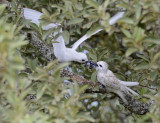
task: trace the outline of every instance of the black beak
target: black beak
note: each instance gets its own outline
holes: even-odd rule
[[[85,66],[85,67],[89,66],[91,68],[89,69],[96,68],[98,66],[96,62],[90,61],[86,61]]]

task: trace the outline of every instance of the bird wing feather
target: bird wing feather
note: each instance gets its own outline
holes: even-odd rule
[[[63,55],[66,49],[65,44],[64,38],[60,35],[56,40],[56,41],[60,43],[52,43],[52,44],[54,48],[54,52],[55,56],[59,59],[57,60],[62,59],[60,58],[64,56]],[[24,18],[27,19],[31,20],[31,22],[36,24],[38,27],[40,23],[39,19],[41,18],[42,13],[34,10],[33,9],[25,8],[24,9]],[[58,24],[59,25],[61,24],[52,23],[45,26],[42,26],[43,31],[44,30],[47,30],[51,28],[57,28]],[[59,34],[56,32],[54,32],[54,35]],[[62,29],[60,29],[60,32],[62,32]]]
[[[75,50],[79,47],[79,45],[89,38],[93,35],[97,34],[99,32],[103,30],[101,29],[97,29],[96,31],[91,34],[88,35],[86,34],[83,36],[73,44],[72,49]]]
[[[108,72],[107,73],[103,73],[99,74],[98,81],[104,85],[111,88],[116,89],[120,89],[120,84],[118,80],[112,72],[108,70]]]
[[[37,11],[32,9],[26,8],[23,9],[24,11],[23,10],[24,14],[24,18],[30,20],[31,20],[31,22],[36,24],[38,27],[40,23],[39,19],[41,18],[41,17],[43,13]],[[48,29],[57,27],[57,26],[61,24],[50,23],[52,24],[45,25],[47,26],[42,26],[43,31],[44,30],[48,30]]]
[[[94,35],[103,30],[104,29],[97,29],[96,31],[89,35],[86,34],[78,40],[73,44],[72,49],[76,50],[82,42],[83,42],[89,38],[93,35]],[[118,13],[109,19],[109,25],[112,25],[116,23],[119,19],[123,17],[124,13],[125,12],[118,12]]]

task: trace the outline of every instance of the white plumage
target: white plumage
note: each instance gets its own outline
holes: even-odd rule
[[[120,96],[123,100],[124,102],[125,100],[125,98],[123,92],[130,93],[136,96],[140,95],[131,89],[126,86],[135,86],[139,84],[138,82],[130,82],[122,81],[117,78],[116,77],[113,73],[113,72],[108,69],[108,65],[107,63],[103,61],[99,61],[98,63],[97,61],[97,65],[96,69],[98,70],[97,76],[97,80],[102,84],[108,89],[112,92],[113,92]]]
[[[80,44],[89,38],[93,35],[98,33],[99,32],[103,30],[104,29],[97,29],[95,32],[90,35],[85,35],[79,39],[79,40],[75,42],[72,48],[76,50]],[[124,13],[125,12],[118,12],[118,13],[109,19],[109,25],[112,25],[116,23],[119,19],[123,17]]]
[[[109,24],[112,25],[116,23],[117,21],[118,20],[123,17],[124,13],[125,12],[118,12],[117,14],[112,17],[109,21]]]
[[[73,48],[68,48],[65,46],[65,42],[63,37],[61,35],[55,40],[59,42],[60,43],[54,43],[52,44],[54,49],[54,53],[59,62],[69,62],[74,61],[82,63],[88,60],[87,56],[85,56],[87,55],[81,52],[76,52],[78,51],[71,49]],[[36,24],[38,27],[40,23],[39,20],[41,17],[42,13],[39,12],[31,9],[25,8],[24,9],[24,15],[25,19],[31,20],[31,22]],[[43,31],[44,30],[47,30],[51,28],[56,28],[61,24],[56,24],[52,23],[45,26],[42,26]],[[54,32],[54,35],[57,35],[57,32]],[[60,32],[62,32],[62,29],[60,29]]]
[[[83,42],[89,38],[93,35],[101,31],[103,29],[97,29],[96,31],[89,35],[86,34],[79,39],[79,40],[74,43],[72,48],[68,48],[65,46],[65,42],[63,37],[61,35],[55,40],[59,42],[60,43],[54,43],[52,44],[54,49],[54,53],[59,62],[69,62],[74,61],[82,63],[86,62],[88,59],[86,55],[82,52],[77,52],[76,50],[82,42]],[[34,23],[39,26],[40,22],[39,20],[41,17],[42,13],[39,12],[28,8],[24,8],[24,18],[30,20],[31,20],[32,23]],[[42,26],[43,31],[44,30],[47,30],[51,28],[56,28],[61,24],[56,23],[52,23],[45,26]],[[114,17],[110,19],[109,24],[112,25],[119,19],[124,15],[118,13],[117,15],[113,16]],[[58,32],[55,32],[52,34],[57,35]],[[62,32],[62,29],[60,29],[60,32]]]

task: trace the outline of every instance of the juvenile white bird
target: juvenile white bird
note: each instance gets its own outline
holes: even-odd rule
[[[75,61],[80,63],[84,63],[89,60],[88,59],[86,54],[82,52],[77,52],[76,50],[82,42],[83,42],[89,38],[93,35],[101,31],[103,29],[97,29],[96,31],[91,34],[88,35],[86,34],[77,41],[74,43],[72,48],[68,48],[65,46],[65,42],[63,37],[61,35],[54,41],[58,41],[60,43],[54,43],[52,44],[54,49],[54,53],[59,62],[68,62]],[[40,22],[39,20],[41,17],[42,13],[28,8],[24,8],[23,11],[25,20],[26,19],[32,20],[30,21],[33,23],[34,23],[39,26]],[[124,12],[120,12],[114,16],[109,20],[109,24],[112,25],[124,15]],[[61,24],[56,23],[52,23],[45,26],[42,26],[43,31],[44,30],[47,30],[51,28],[56,28]],[[53,32],[54,36],[58,34],[58,32]],[[60,33],[62,33],[62,29],[60,29]]]
[[[111,70],[108,69],[108,65],[107,63],[103,61],[99,61],[98,63],[97,61],[96,70],[98,71],[97,76],[97,80],[102,84],[109,90],[112,92],[113,92],[120,96],[121,100],[122,98],[124,102],[125,100],[125,98],[123,92],[130,93],[136,96],[138,96],[138,94],[136,92],[126,86],[135,86],[139,84],[138,82],[130,82],[122,81],[117,78],[116,77]]]

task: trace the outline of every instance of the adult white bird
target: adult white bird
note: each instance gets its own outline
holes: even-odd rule
[[[54,53],[59,62],[68,62],[75,61],[80,63],[84,63],[84,62],[88,61],[88,59],[85,53],[81,52],[77,52],[76,50],[82,42],[89,38],[93,35],[101,31],[103,29],[97,29],[96,31],[91,34],[87,34],[82,37],[77,41],[74,43],[72,48],[68,48],[65,46],[65,42],[63,37],[61,35],[55,40],[59,42],[60,43],[54,43],[52,44],[54,49]],[[39,20],[41,17],[42,13],[28,8],[24,8],[23,14],[24,12],[24,18],[30,20],[31,20],[32,23],[34,23],[39,26],[40,22]],[[112,25],[119,19],[124,16],[124,12],[120,12],[114,16],[109,20],[109,24]],[[56,23],[52,23],[45,26],[42,26],[42,28],[43,30],[47,30],[51,28],[56,28],[61,24]],[[54,32],[54,35],[59,34],[56,32]],[[60,32],[62,32],[62,29],[60,29]]]
[[[124,100],[122,101],[126,101],[124,96],[123,92],[125,92],[129,94],[132,94],[136,96],[140,95],[131,89],[126,86],[135,86],[140,84],[137,82],[132,82],[122,81],[117,78],[116,77],[112,71],[108,69],[108,65],[107,63],[103,61],[99,61],[98,63],[97,61],[96,68],[97,72],[98,70],[97,77],[98,82],[99,82],[105,86],[106,88],[112,92],[117,93],[115,94],[119,95],[120,98]]]

